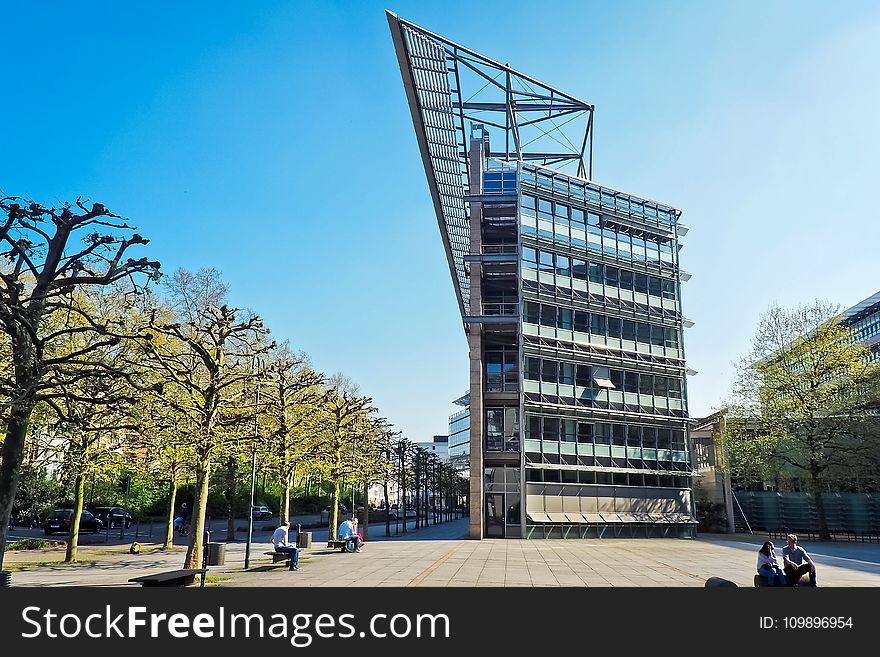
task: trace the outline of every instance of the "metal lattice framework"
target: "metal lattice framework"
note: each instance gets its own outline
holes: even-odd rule
[[[490,136],[491,157],[510,162],[532,161],[588,179],[592,178],[592,160],[593,106],[493,60],[386,12],[417,137],[461,310],[462,316],[470,315],[470,288],[463,257],[469,252],[469,187],[467,154],[470,124],[483,126]]]

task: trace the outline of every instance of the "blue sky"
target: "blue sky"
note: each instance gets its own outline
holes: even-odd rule
[[[880,10],[871,2],[397,2],[214,2],[18,3],[6,7],[0,27],[0,68],[7,92],[1,107],[0,191],[54,203],[86,195],[131,218],[152,241],[148,253],[167,269],[213,266],[222,270],[235,302],[261,313],[276,336],[310,353],[316,368],[351,375],[387,417],[415,441],[445,432],[450,403],[467,388],[466,345],[383,9],[387,9],[596,105],[594,178],[601,183],[676,205],[689,228],[681,264],[694,275],[682,290],[685,314],[697,323],[685,336],[689,365],[700,372],[688,381],[692,416],[708,413],[727,395],[735,359],[747,352],[754,323],[772,301],[793,306],[819,297],[850,306],[880,289],[876,195],[880,149]]]

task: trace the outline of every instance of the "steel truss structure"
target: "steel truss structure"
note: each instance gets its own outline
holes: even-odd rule
[[[509,162],[532,162],[565,171],[582,178],[592,179],[592,143],[594,106],[449,40],[406,21],[389,11],[387,16],[413,121],[462,315],[470,315],[470,288],[464,260],[469,250],[469,195],[467,148],[470,135],[468,123],[481,126],[488,134],[492,147],[489,157]]]

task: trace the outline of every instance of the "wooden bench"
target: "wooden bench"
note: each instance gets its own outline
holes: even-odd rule
[[[289,568],[291,564],[290,563],[293,557],[293,554],[289,553],[272,551],[268,551],[263,554],[272,557],[273,564],[281,562],[284,562],[287,566]]]
[[[208,571],[205,569],[183,569],[132,578],[127,581],[132,582],[139,583],[144,587],[182,587],[192,585],[196,575],[204,574]]]
[[[346,547],[349,542],[347,539],[337,539],[333,540],[328,540],[327,547],[333,549],[341,549],[342,552],[346,552]]]

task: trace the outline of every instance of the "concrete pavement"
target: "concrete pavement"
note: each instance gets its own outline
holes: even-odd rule
[[[709,576],[720,576],[750,588],[763,535],[748,536],[706,535],[694,540],[662,539],[518,540],[466,540],[467,518],[385,539],[383,525],[370,527],[370,539],[360,554],[344,554],[326,549],[326,532],[313,532],[313,547],[302,552],[299,572],[289,572],[262,553],[268,550],[267,537],[253,545],[251,570],[243,571],[244,543],[238,542],[227,545],[226,565],[209,568],[215,586],[457,586],[585,586],[590,587],[703,586]],[[148,551],[135,557],[126,553],[123,546],[85,546],[81,558],[90,559],[89,550],[103,550],[98,563],[78,566],[52,565],[14,571],[13,586],[91,585],[100,586],[125,586],[130,578],[149,573],[180,568],[184,550],[168,553]],[[808,544],[803,545],[818,564],[819,586],[880,586],[880,544]],[[7,553],[11,564],[27,553]],[[41,560],[45,555],[28,554],[28,560]]]

